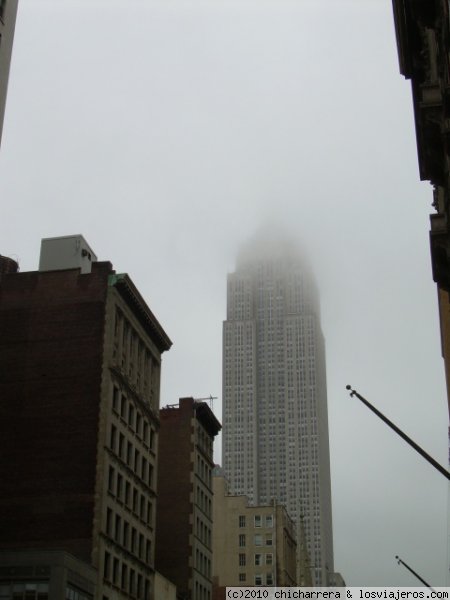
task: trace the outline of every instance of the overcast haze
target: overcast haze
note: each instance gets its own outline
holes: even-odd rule
[[[213,408],[221,420],[221,331],[226,308],[226,273],[232,271],[240,248],[262,225],[274,222],[307,248],[321,294],[322,325],[326,341],[333,501],[335,567],[350,585],[416,585],[416,580],[394,561],[397,553],[434,586],[446,585],[448,484],[439,474],[344,389],[349,382],[447,467],[447,414],[443,364],[440,355],[436,292],[431,275],[428,240],[431,185],[419,182],[410,86],[399,73],[390,0],[258,0],[165,0],[20,0],[0,161],[0,191],[3,207],[0,222],[0,254],[18,257],[22,271],[37,269],[41,237],[82,233],[101,260],[110,260],[118,272],[128,272],[174,343],[163,364],[161,405],[174,403],[179,396],[218,396]]]

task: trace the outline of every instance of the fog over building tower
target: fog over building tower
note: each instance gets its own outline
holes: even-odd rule
[[[267,504],[274,498],[285,505],[295,522],[303,521],[315,585],[326,585],[333,569],[332,518],[324,339],[321,331],[318,292],[311,272],[299,256],[299,251],[294,244],[264,236],[250,243],[239,255],[236,271],[228,276],[227,315],[223,331],[223,465],[234,494],[246,494],[254,504]]]

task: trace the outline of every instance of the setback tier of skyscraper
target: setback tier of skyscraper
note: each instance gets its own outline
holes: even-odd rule
[[[291,517],[298,523],[303,522],[315,585],[327,585],[334,570],[333,556],[330,471],[324,341],[321,329],[318,293],[312,274],[301,260],[294,245],[261,239],[246,247],[239,257],[236,272],[228,275],[227,316],[223,330],[223,465],[233,493],[247,495],[253,504],[266,504],[274,499],[285,504]]]

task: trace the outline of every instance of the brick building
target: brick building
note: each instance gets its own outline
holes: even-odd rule
[[[181,600],[212,600],[212,496],[213,440],[222,427],[206,402],[196,401],[192,398],[181,398],[179,404],[163,408],[160,412],[160,425],[158,471],[158,504],[156,526],[156,545],[155,564],[158,571],[177,586],[177,597]]]
[[[96,262],[94,254],[80,235],[43,241],[39,271],[16,273],[0,268],[0,460],[0,550],[5,551],[62,550],[97,570],[97,597],[103,600],[127,598],[153,598],[154,570],[154,540],[158,419],[161,354],[171,346],[171,342],[127,274],[116,274],[109,262]]]

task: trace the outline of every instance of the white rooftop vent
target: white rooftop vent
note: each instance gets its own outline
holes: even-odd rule
[[[97,257],[82,235],[71,235],[60,237],[41,239],[41,246],[39,266],[39,271],[62,270],[80,268],[82,273],[91,273],[92,262],[97,262]]]

